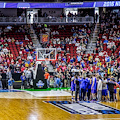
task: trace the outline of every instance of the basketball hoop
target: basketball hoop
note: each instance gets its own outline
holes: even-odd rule
[[[37,48],[36,51],[37,52],[36,57],[36,61],[44,61],[48,63],[50,62],[48,61],[52,61],[57,60],[57,53],[56,48]]]

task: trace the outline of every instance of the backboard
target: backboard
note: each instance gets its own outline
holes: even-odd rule
[[[36,61],[47,61],[45,60],[49,61],[53,61],[57,60],[57,55],[56,48],[37,48],[36,50],[37,52],[36,57]]]

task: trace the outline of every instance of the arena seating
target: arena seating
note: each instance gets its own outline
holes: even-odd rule
[[[27,35],[27,37],[29,40],[30,41],[26,40],[25,39],[25,33],[23,32],[19,32],[21,33],[17,32],[17,34],[15,31],[19,28],[17,27],[13,29],[11,29],[13,30],[7,33],[6,34],[7,38],[10,38],[8,37],[13,38],[16,40],[18,40],[18,42],[23,42],[24,47],[25,46],[29,43],[27,42],[32,42],[30,35]],[[15,42],[7,42],[8,45],[10,50],[13,55],[14,59],[15,59],[19,56],[20,46],[21,45],[15,45]],[[25,60],[27,57],[27,53],[26,51],[24,55],[23,53]]]
[[[84,51],[79,53],[77,53],[77,46],[75,46],[75,43],[71,43],[71,44],[66,42],[66,38],[68,38],[72,37],[73,40],[74,38],[74,33],[78,34],[79,29],[78,29],[79,27],[81,31],[83,27],[84,28],[87,30],[88,37],[82,39],[77,36],[75,41],[77,42],[77,41],[81,42],[83,39],[83,44],[85,44],[85,39],[87,39],[87,44],[89,39],[91,38],[89,37],[91,30],[89,33],[89,27],[86,28],[84,25],[71,25],[59,26],[55,25],[53,26],[49,26],[50,30],[51,30],[51,34],[49,44],[47,47],[52,47],[61,48],[61,51],[59,52],[58,53],[58,60],[56,61],[52,61],[52,65],[59,70],[60,69],[64,72],[63,68],[64,66],[66,70],[69,64],[70,65],[77,67],[75,66],[79,66],[79,68],[81,64],[82,66],[82,62],[84,63],[83,70],[84,68],[90,70],[91,72],[100,71],[101,67],[102,66],[106,67],[107,65],[106,58],[107,54],[110,58],[112,54],[117,56],[116,57],[115,59],[118,59],[119,55],[120,47],[120,41],[118,38],[116,41],[111,40],[113,39],[108,39],[109,33],[99,34],[99,38],[98,43],[102,45],[100,46],[103,46],[103,49],[101,49],[96,46],[95,52],[92,54],[88,54],[86,55]],[[113,41],[115,44],[116,48],[113,50],[109,48],[106,47],[109,46],[105,43],[104,42],[105,39],[102,38],[103,35],[107,37],[108,41],[112,42]],[[81,61],[79,62],[78,63],[77,56],[81,55]],[[110,60],[109,64],[110,63],[112,65],[114,64],[115,60]],[[58,39],[63,42],[54,43],[54,39],[56,42]],[[41,28],[37,28],[37,29],[38,34]],[[92,67],[90,61],[90,60],[92,60]],[[103,54],[101,55],[100,56],[100,51]],[[116,31],[120,30],[118,29],[114,30]],[[71,29],[74,27],[74,30]],[[73,61],[70,59],[74,59]],[[106,69],[106,73],[107,75],[107,71]],[[84,34],[83,30],[82,33]],[[65,49],[62,50],[62,48],[63,48]],[[44,29],[43,31],[45,32]],[[66,51],[68,50],[69,52]],[[60,56],[60,60],[59,58]],[[111,36],[112,38],[112,35]],[[103,42],[100,42],[101,41]]]
[[[19,31],[20,28],[21,30],[21,26],[17,26],[13,27],[11,26],[12,28],[6,32],[5,30],[7,26],[2,26],[3,31],[5,31],[0,35],[2,36],[1,39],[1,46],[2,46],[1,50],[3,50],[5,47],[8,51],[8,53],[1,53],[1,63],[3,63],[3,67],[4,67],[4,63],[6,63],[9,68],[12,63],[13,63],[17,65],[17,63],[20,68],[20,70],[22,65],[26,66],[25,65],[26,63],[29,64],[28,66],[32,63],[35,58],[32,58],[32,60],[28,59],[28,54],[29,54],[33,57],[32,54],[34,54],[35,49],[31,48],[31,51],[28,45],[30,45],[32,48],[33,44],[30,36],[30,34],[28,34],[23,28],[23,31]],[[4,69],[1,71],[5,72]],[[21,50],[21,46],[23,47]],[[18,44],[15,43],[18,42]],[[28,50],[25,49],[27,48]]]
[[[113,64],[117,58],[118,60],[120,48],[120,40],[118,39],[117,38],[114,42],[112,39],[109,39],[110,35],[109,33],[99,34],[99,40],[97,40],[96,46],[95,53],[91,54],[85,54],[85,50],[81,50],[78,54],[77,49],[78,46],[76,44],[78,40],[79,42],[77,43],[81,44],[81,47],[85,45],[85,49],[90,38],[91,28],[85,25],[64,25],[66,26],[50,25],[52,26],[48,26],[47,30],[51,29],[50,30],[50,39],[49,44],[45,47],[53,47],[57,48],[57,51],[59,48],[62,50],[58,51],[57,58],[58,56],[57,61],[53,61],[51,62],[54,68],[61,69],[64,71],[64,66],[66,70],[68,66],[69,65],[77,67],[76,66],[82,67],[83,69],[87,69],[91,71],[92,72],[96,70],[99,71],[101,66],[105,66],[107,65],[106,58],[107,55],[111,57],[112,54],[116,56],[115,60],[111,60],[110,63]],[[6,38],[13,38],[16,40],[12,42],[5,41],[3,44],[8,44],[7,48],[13,56],[5,56],[8,61],[12,61],[10,60],[12,59],[16,60],[19,56],[23,58],[25,60],[27,60],[28,52],[24,50],[22,50],[22,55],[20,55],[20,49],[21,45],[16,45],[15,42],[17,41],[24,45],[22,46],[24,47],[30,43],[31,42],[32,44],[32,41],[29,34],[27,34],[27,39],[29,39],[30,40],[25,40],[26,33],[24,32],[26,31],[20,32],[18,30],[20,26],[15,26],[17,27],[13,27],[10,31],[5,33]],[[108,41],[116,43],[115,44],[116,47],[113,51],[112,49],[107,47],[108,46],[107,43],[104,43],[104,40],[107,38]],[[39,36],[40,29],[41,31],[45,33],[46,31],[46,29],[42,29],[41,27],[37,27],[36,30]],[[102,47],[103,45],[103,49],[100,48],[100,45],[98,48],[97,44],[101,44]],[[78,61],[77,56],[81,56],[80,61]],[[29,52],[32,54],[34,51],[34,50]],[[120,29],[117,29],[114,31],[118,31]],[[101,51],[102,55],[100,55],[100,53]],[[91,62],[90,60],[92,60],[92,64]],[[82,35],[83,37],[83,38],[81,37]],[[7,63],[10,64],[10,62]],[[66,40],[69,39],[68,41]]]
[[[57,56],[61,56],[62,59],[65,55],[67,60],[69,59],[69,55],[70,57],[70,59],[74,57],[75,57],[76,61],[74,62],[77,63],[77,59],[76,59],[78,54],[77,53],[77,45],[76,47],[74,42],[73,44],[71,40],[71,45],[69,40],[69,42],[66,42],[67,37],[68,38],[70,39],[71,37],[73,41],[74,38],[76,42],[79,41],[79,44],[82,40],[84,45],[85,43],[85,39],[88,44],[88,40],[91,32],[91,28],[88,27],[84,25],[67,25],[63,26],[65,25],[60,26],[56,25],[52,25],[50,26],[49,27],[51,31],[51,34],[49,44],[47,47],[52,47],[50,46],[54,47],[58,48],[58,47],[62,48],[63,46],[65,49],[66,50],[61,50],[61,52],[59,52]],[[62,43],[56,43],[54,44],[53,40],[57,41],[57,39],[61,39],[59,40],[64,42]],[[83,35],[83,39],[81,36],[81,39],[78,35],[77,37],[72,37],[75,35],[76,36],[76,34],[80,35],[79,34]],[[36,28],[37,33],[40,33],[38,32],[42,29],[38,27],[39,28]],[[83,54],[82,56],[83,58],[85,54],[84,51],[82,51],[84,52],[79,54]],[[84,35],[84,30],[86,31],[86,35],[84,37],[83,33]],[[55,66],[55,61],[52,62],[53,66]],[[45,32],[44,30],[41,32]],[[68,50],[69,52],[66,51]]]
[[[99,34],[99,39],[98,43],[100,43],[100,40],[103,46],[103,51],[106,51],[109,57],[110,56],[113,54],[115,56],[119,56],[120,46],[120,40],[119,35],[120,29],[119,25],[115,25],[111,24],[111,27],[106,29],[106,31],[101,30],[102,33]],[[101,27],[102,28],[103,28],[102,24]],[[113,27],[116,26],[116,28]]]

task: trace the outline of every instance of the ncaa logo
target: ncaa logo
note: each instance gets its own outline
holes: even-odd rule
[[[36,85],[38,88],[42,88],[44,85],[43,81],[39,80],[37,84],[36,82]]]

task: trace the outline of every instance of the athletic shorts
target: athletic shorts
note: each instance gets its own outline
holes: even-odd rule
[[[91,89],[91,93],[97,93],[97,90],[95,89]]]
[[[75,91],[75,86],[71,86],[71,91]]]
[[[115,88],[114,91],[115,95],[117,91],[116,90]]]
[[[105,90],[102,90],[102,96],[107,96],[108,94],[107,89],[103,89]]]

